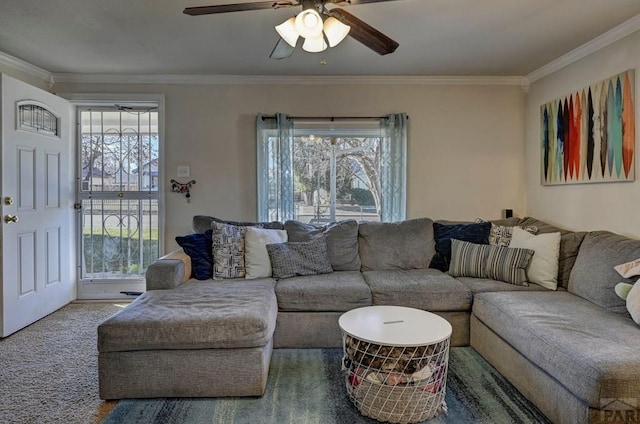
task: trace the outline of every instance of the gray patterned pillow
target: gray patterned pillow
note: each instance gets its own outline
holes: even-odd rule
[[[326,239],[322,236],[307,242],[291,242],[272,244],[267,244],[266,247],[271,262],[272,274],[275,279],[289,278],[289,277],[310,275],[331,273],[333,270],[329,258]]]
[[[245,278],[245,239],[246,227],[232,225],[223,223],[213,222],[212,227],[213,278],[214,279],[241,278]]]
[[[514,227],[510,226],[506,226],[496,225],[492,223],[490,232],[489,237],[489,244],[492,245],[507,247],[509,246],[512,236]],[[539,229],[535,226],[529,226],[521,227],[517,227],[532,234],[536,234]]]
[[[361,267],[361,263],[358,248],[358,221],[351,219],[332,223],[322,226],[304,223],[297,221],[291,220],[284,222],[284,227],[287,232],[289,242],[305,242],[324,235],[326,237],[327,247],[332,267],[334,271],[359,271]]]
[[[487,278],[521,286],[528,286],[526,269],[535,251],[529,249],[509,248],[510,247],[476,244],[452,239],[452,254],[449,275],[456,277],[466,277]]]

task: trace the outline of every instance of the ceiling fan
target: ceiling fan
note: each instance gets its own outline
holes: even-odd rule
[[[194,16],[266,9],[275,9],[302,6],[302,11],[296,16],[291,18],[275,28],[280,37],[269,57],[275,59],[282,59],[290,56],[293,52],[300,37],[304,39],[302,47],[307,52],[319,52],[336,45],[349,35],[372,50],[381,55],[393,53],[400,44],[340,7],[327,8],[326,3],[343,6],[392,1],[396,0],[298,0],[280,1],[273,0],[267,1],[193,7],[186,7],[182,13]]]

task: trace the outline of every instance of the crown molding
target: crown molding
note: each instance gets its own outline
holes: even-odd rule
[[[13,56],[0,51],[0,63],[43,80],[52,87],[54,83],[89,83],[112,84],[203,84],[240,85],[263,84],[302,85],[517,85],[527,92],[530,84],[567,66],[635,32],[640,30],[640,14],[639,14],[581,46],[524,76],[278,76],[256,75],[203,75],[181,74],[93,74],[71,73],[52,73]]]
[[[527,75],[526,79],[531,83],[551,74],[623,38],[639,30],[640,30],[640,14],[635,16],[588,42],[532,72]]]
[[[41,79],[46,82],[50,85],[52,84],[52,73],[44,69],[38,67],[20,59],[0,51],[0,63],[14,69],[28,74]]]
[[[139,74],[94,74],[61,73],[53,75],[53,80],[58,83],[129,84],[212,84],[235,85],[270,84],[293,85],[514,85],[523,87],[528,86],[526,78],[519,76],[278,76],[256,75],[200,75],[178,74],[149,75]]]

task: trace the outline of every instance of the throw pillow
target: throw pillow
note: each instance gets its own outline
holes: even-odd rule
[[[558,283],[558,266],[561,236],[559,232],[536,235],[531,234],[519,228],[514,228],[512,238],[509,247],[530,249],[535,252],[531,260],[527,269],[527,273],[528,281],[552,290],[556,290]]]
[[[237,226],[215,222],[211,224],[213,229],[212,240],[213,270],[213,279],[245,278],[245,237],[246,227]]]
[[[537,234],[560,232],[561,236],[558,270],[558,286],[568,288],[570,277],[574,265],[581,245],[587,233],[588,232],[574,232],[554,226],[535,218],[530,217],[526,217],[521,219],[518,225],[523,227],[526,226],[536,226],[538,230]]]
[[[626,302],[627,309],[635,323],[640,325],[640,284],[636,283],[631,289],[627,295]]]
[[[275,244],[287,241],[287,232],[284,230],[279,230],[265,229],[253,227],[246,227],[245,240],[245,265],[246,271],[245,278],[250,279],[268,277],[272,277],[272,271],[269,256],[266,247],[267,244]]]
[[[273,277],[277,279],[289,278],[289,277],[331,273],[333,269],[330,262],[330,258],[326,238],[322,236],[307,242],[290,242],[274,244],[267,244],[266,247],[271,263]]]
[[[283,229],[283,223],[275,221],[271,222],[245,222],[225,220],[210,216],[204,215],[195,215],[192,220],[192,227],[194,232],[199,233],[203,233],[207,230],[213,228],[213,222],[238,226],[259,226],[262,228],[279,229]]]
[[[635,284],[623,283],[618,283],[615,287],[615,293],[622,299],[626,301],[626,306],[627,310],[636,324],[640,324],[640,285],[637,281]],[[640,259],[636,259],[636,260],[615,266],[614,268],[622,277],[627,278],[635,277],[640,275]]]
[[[487,278],[506,282],[511,284],[523,286],[528,286],[528,280],[527,269],[534,254],[534,250],[511,247],[489,245],[486,260],[486,272]]]
[[[199,280],[204,280],[212,278],[212,254],[211,250],[212,232],[213,231],[209,230],[202,234],[192,234],[184,236],[178,236],[175,239],[178,244],[191,259],[192,269],[192,276]]]
[[[492,223],[489,238],[489,245],[505,246],[509,246],[512,236],[513,232],[513,228],[517,227],[522,229],[532,234],[537,234],[538,228],[534,226],[528,226],[524,227],[516,226],[507,226],[497,225]]]
[[[526,269],[534,253],[532,250],[489,245],[476,244],[452,239],[452,253],[449,274],[455,277],[465,277],[488,278],[516,285],[528,286]]]
[[[486,274],[485,267],[488,245],[484,244],[478,244],[452,239],[451,242],[451,263],[449,269],[449,274],[454,277],[465,277],[486,278]]]
[[[613,268],[621,275],[621,276],[625,278],[629,278],[637,276],[640,276],[640,259],[636,259],[636,260],[618,265]]]
[[[495,221],[488,221],[477,217],[475,221],[476,223],[491,222],[491,228],[489,236],[489,245],[508,246],[512,236],[513,228],[517,226],[532,234],[536,234],[539,229],[535,226],[528,226],[524,227],[511,224],[509,225],[505,224],[514,218],[507,218]]]
[[[451,258],[451,239],[454,238],[460,240],[478,244],[488,244],[488,239],[491,227],[491,222],[483,222],[481,223],[445,225],[437,223],[433,223],[433,227],[435,240],[435,247],[436,253],[433,257],[429,266],[432,268],[438,269],[444,272],[448,271]]]
[[[358,250],[358,224],[356,220],[345,220],[321,226],[291,220],[285,222],[284,227],[287,232],[288,242],[306,242],[321,237],[326,237],[326,242],[329,256],[332,268],[336,271],[359,271],[361,266],[360,256]]]

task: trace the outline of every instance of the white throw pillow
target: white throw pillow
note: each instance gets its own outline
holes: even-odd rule
[[[284,230],[265,229],[252,227],[247,227],[245,238],[245,267],[246,271],[245,278],[250,279],[268,277],[272,277],[272,270],[269,256],[266,247],[267,244],[271,244],[287,242],[287,232]]]
[[[626,299],[626,303],[627,309],[636,324],[640,325],[640,283],[635,283],[629,292]]]
[[[557,285],[558,265],[561,235],[559,232],[534,235],[515,226],[509,247],[516,248],[530,249],[535,252],[527,268],[527,277],[529,282],[534,283],[551,290],[557,290]]]

